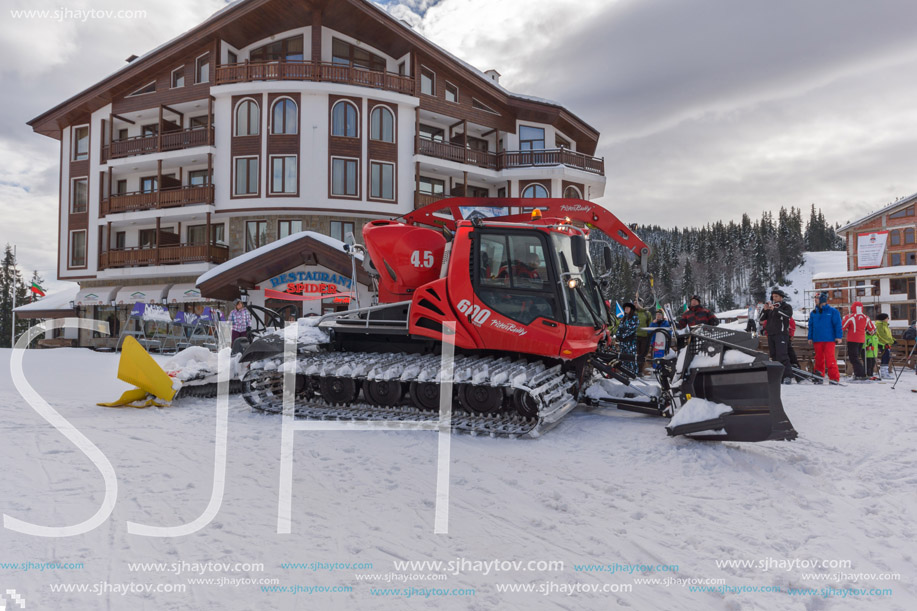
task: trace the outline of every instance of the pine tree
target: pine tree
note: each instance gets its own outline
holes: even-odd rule
[[[16,265],[16,259],[11,246],[7,243],[0,268],[0,345],[12,347],[13,302],[17,306],[27,303],[27,289],[23,282],[21,275]],[[28,328],[28,320],[16,320],[16,337]]]

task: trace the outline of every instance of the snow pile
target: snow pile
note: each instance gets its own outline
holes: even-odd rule
[[[212,352],[208,349],[200,346],[192,346],[177,353],[161,364],[162,368],[172,377],[183,382],[195,380],[216,381],[219,366],[218,353]],[[241,367],[240,359],[241,354],[231,356],[230,365],[230,379],[240,379]]]
[[[723,356],[723,365],[730,365],[741,364],[754,362],[755,356],[736,350],[726,350]]]
[[[167,308],[153,304],[149,304],[145,306],[142,319],[147,322],[160,322],[171,323],[172,319]]]
[[[720,366],[720,358],[718,354],[713,355],[697,354],[692,360],[689,369],[708,367]]]
[[[813,277],[817,274],[834,274],[846,272],[846,251],[830,251],[826,252],[804,252],[804,259],[802,264],[790,272],[787,276],[787,285],[779,287],[786,292],[795,311],[812,307],[811,293],[808,297],[804,291],[814,291]]]
[[[677,410],[667,426],[667,428],[673,428],[684,425],[697,423],[715,419],[721,416],[733,412],[732,407],[727,405],[713,402],[707,400],[694,397],[689,400],[685,403]]]
[[[265,336],[274,336],[285,339],[290,336],[290,329],[296,329],[296,340],[299,345],[305,345],[324,344],[330,342],[330,337],[328,333],[317,326],[322,317],[316,316],[297,319],[296,325],[270,331]]]
[[[634,387],[624,385],[609,379],[598,378],[585,390],[585,397],[596,400],[620,398],[632,398],[636,396],[642,397],[647,396],[658,396],[660,393],[660,387],[653,385],[644,385],[638,390]]]

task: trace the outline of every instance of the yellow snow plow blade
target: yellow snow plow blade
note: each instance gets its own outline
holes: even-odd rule
[[[115,407],[127,406],[144,407],[151,405],[164,406],[173,399],[178,389],[173,378],[169,377],[139,343],[132,336],[126,336],[123,343],[117,378],[138,387],[127,391],[116,401],[97,404],[102,406]]]

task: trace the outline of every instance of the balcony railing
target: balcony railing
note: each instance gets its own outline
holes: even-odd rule
[[[102,160],[121,158],[145,154],[178,150],[200,146],[208,146],[214,144],[213,130],[205,128],[195,128],[161,133],[161,139],[159,135],[140,136],[119,140],[113,140],[108,147],[103,147]]]
[[[117,213],[170,208],[198,204],[212,204],[214,200],[214,189],[212,185],[205,185],[201,186],[190,186],[146,192],[136,192],[117,195],[112,195],[110,199],[103,200],[101,204],[101,216],[112,213]]]
[[[309,61],[287,61],[281,61],[225,64],[217,67],[215,73],[215,85],[266,80],[287,80],[333,82],[387,90],[410,95],[414,93],[414,78],[393,73],[372,71],[345,65],[326,63],[313,63]]]
[[[199,244],[182,244],[158,247],[140,247],[111,250],[101,253],[99,269],[195,263],[203,262],[222,263],[228,260],[229,256],[228,246]]]
[[[454,196],[441,194],[428,194],[419,192],[415,192],[415,208],[420,208],[434,203],[447,198],[453,197]]]
[[[418,137],[416,141],[416,153],[437,158],[495,170],[530,167],[563,165],[599,175],[604,175],[604,160],[566,149],[549,149],[526,151],[506,151],[498,153],[479,151],[458,145]]]

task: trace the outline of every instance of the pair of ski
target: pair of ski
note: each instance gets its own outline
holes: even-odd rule
[[[827,382],[831,385],[847,386],[847,385],[839,381],[835,381],[825,377],[820,376],[814,373],[797,368],[792,368],[793,375],[798,378],[810,380],[816,383],[820,383]]]

